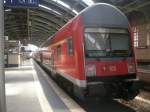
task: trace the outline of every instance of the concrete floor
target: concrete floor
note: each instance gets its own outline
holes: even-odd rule
[[[33,71],[31,63],[28,61],[24,63],[22,67],[14,67],[8,68],[5,70],[6,78],[6,98],[7,108],[7,112],[42,112],[42,110],[38,99],[36,93],[34,81],[33,75]]]
[[[38,71],[35,71],[31,60],[29,61],[25,61],[21,67],[16,67],[6,68],[5,72],[6,76],[6,96],[7,112],[69,112],[68,109],[62,101],[53,90],[49,84],[48,85],[44,78],[45,77],[42,77],[40,70],[36,69]]]

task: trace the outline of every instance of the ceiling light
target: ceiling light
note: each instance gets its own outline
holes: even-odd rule
[[[76,14],[78,14],[78,12],[74,9],[73,9],[67,4],[61,0],[52,0],[55,2],[65,7],[70,10]]]
[[[13,10],[11,9],[6,9],[3,11],[7,12],[11,12]]]
[[[59,15],[63,15],[58,12],[54,10],[49,7],[39,4],[39,7],[49,10]]]
[[[95,3],[91,0],[82,0],[83,2],[89,6],[93,5]]]
[[[78,13],[75,9],[71,10],[76,14],[78,14]]]

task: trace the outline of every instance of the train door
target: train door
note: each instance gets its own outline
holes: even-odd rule
[[[54,53],[53,51],[50,58],[50,62],[51,72],[52,77],[56,78],[57,75],[56,74],[55,68],[56,70],[54,59]]]

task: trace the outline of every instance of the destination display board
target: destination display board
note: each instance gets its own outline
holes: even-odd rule
[[[16,7],[29,8],[27,7],[32,8],[33,7],[34,8],[38,7],[39,3],[39,0],[4,0],[4,4],[5,6]]]

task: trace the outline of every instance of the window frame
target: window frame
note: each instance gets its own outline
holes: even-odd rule
[[[67,39],[67,53],[69,56],[73,56],[74,54],[73,45],[73,41],[71,37]]]
[[[135,27],[133,34],[134,38],[134,47],[137,48],[139,47],[139,32],[137,28]]]
[[[58,45],[57,48],[57,58],[60,59],[61,59],[61,55],[62,53],[61,49],[61,45]]]

